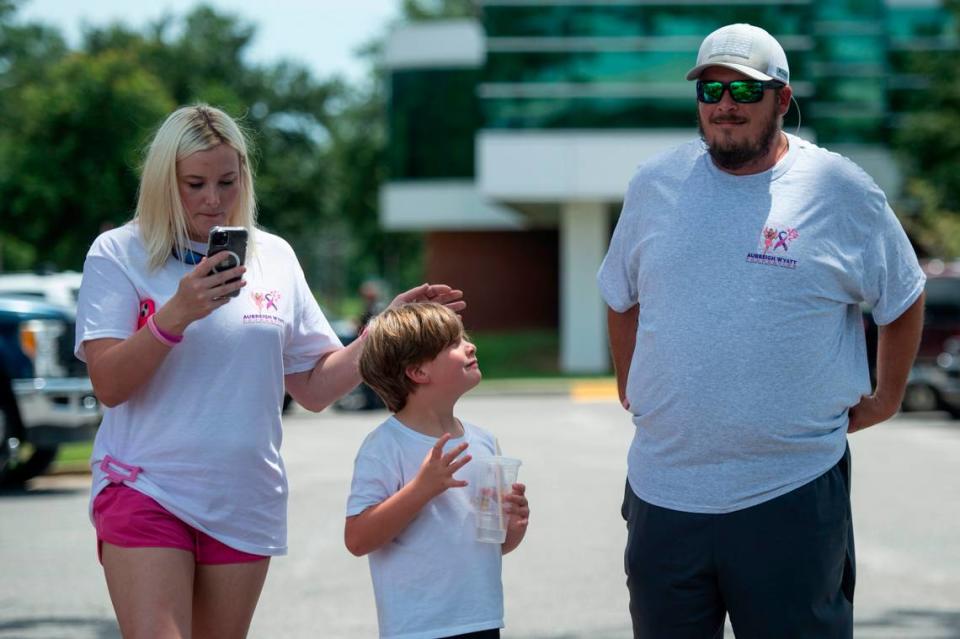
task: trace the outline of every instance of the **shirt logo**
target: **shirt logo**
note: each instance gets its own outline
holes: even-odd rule
[[[251,314],[244,314],[243,319],[243,323],[262,323],[283,326],[284,322],[282,317],[279,314],[280,311],[279,306],[282,296],[280,292],[276,290],[266,290],[258,289],[251,292],[250,297],[258,312]]]
[[[281,298],[281,294],[276,290],[267,292],[256,290],[251,292],[251,297],[253,300],[259,311],[270,310],[279,311],[278,304]]]
[[[796,228],[789,227],[783,228],[773,226],[764,226],[756,252],[747,253],[746,261],[752,263],[759,263],[793,269],[797,267],[799,261],[789,256],[789,248],[794,241],[801,236]]]

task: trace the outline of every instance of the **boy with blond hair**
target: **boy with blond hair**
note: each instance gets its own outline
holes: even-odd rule
[[[472,455],[463,454],[469,447],[477,457],[498,455],[497,441],[490,433],[454,417],[455,402],[481,380],[475,347],[467,338],[458,315],[439,304],[417,303],[387,309],[369,323],[360,360],[361,376],[382,398],[394,414],[367,436],[356,457],[345,527],[345,545],[355,556],[369,555],[381,639],[497,638],[504,619],[500,556],[519,546],[527,527],[529,512],[524,485],[516,482],[506,500],[508,513],[506,538],[502,545],[477,542],[470,487],[473,478]]]

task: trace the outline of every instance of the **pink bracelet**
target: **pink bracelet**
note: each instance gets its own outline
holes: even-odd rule
[[[175,346],[183,340],[183,335],[173,335],[166,332],[159,328],[154,319],[154,315],[150,315],[147,319],[146,324],[152,335],[161,343],[171,348]]]

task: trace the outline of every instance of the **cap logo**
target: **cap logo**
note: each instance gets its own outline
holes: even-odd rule
[[[776,67],[775,74],[782,79],[786,81],[789,77],[788,71],[780,67]]]
[[[725,35],[722,40],[715,42],[712,51],[707,58],[712,58],[720,56],[727,56],[740,57],[746,59],[750,59],[752,48],[752,39],[738,34],[731,33]]]

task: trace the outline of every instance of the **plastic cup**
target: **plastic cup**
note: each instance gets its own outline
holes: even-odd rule
[[[477,540],[481,542],[502,544],[505,540],[508,515],[504,511],[504,497],[510,493],[517,477],[521,460],[502,456],[476,457],[471,463],[477,465],[479,472],[476,487],[475,505]]]

